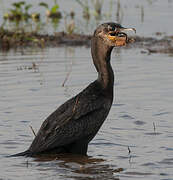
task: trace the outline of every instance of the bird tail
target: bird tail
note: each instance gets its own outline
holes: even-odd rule
[[[11,155],[8,157],[12,157],[23,156],[31,156],[33,154],[28,150],[25,151],[20,153],[19,153]]]

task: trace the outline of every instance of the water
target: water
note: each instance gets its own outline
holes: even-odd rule
[[[68,13],[71,11],[75,11],[76,16],[75,17],[75,27],[76,25],[75,31],[78,32],[88,33],[92,33],[96,26],[96,24],[105,22],[110,21],[119,22],[126,27],[135,27],[138,35],[143,36],[156,36],[156,32],[161,32],[162,36],[167,35],[172,35],[172,31],[173,25],[172,21],[173,15],[172,8],[173,10],[173,4],[172,0],[145,0],[141,1],[137,0],[120,0],[120,8],[118,11],[117,4],[118,0],[105,0],[102,8],[102,19],[98,21],[95,20],[94,15],[94,9],[93,5],[90,0],[88,0],[90,6],[91,18],[88,26],[86,21],[82,18],[82,9],[80,5],[74,0],[70,0],[66,1],[62,0],[57,0],[60,7],[60,11],[64,14],[62,15],[65,16],[64,12]],[[26,3],[30,3],[34,6],[28,11],[31,13],[36,12],[40,12],[42,16],[41,17],[42,21],[46,23],[45,14],[45,8],[38,6],[39,3],[45,1],[37,0],[31,0]],[[0,26],[3,21],[3,14],[8,11],[9,8],[12,8],[12,3],[18,0],[0,0]],[[52,33],[58,31],[66,30],[64,24],[65,22],[64,18],[60,20],[60,23],[57,28],[54,29],[52,24],[48,23],[46,27],[44,28],[43,33]],[[53,0],[49,2],[49,7],[53,7],[54,2]],[[67,23],[70,23],[70,19],[67,19]],[[119,14],[117,17],[117,13]]]
[[[141,49],[114,49],[112,56],[112,65],[115,72],[116,79],[114,87],[115,91],[114,103],[107,119],[98,134],[90,144],[88,152],[90,158],[78,157],[45,158],[40,159],[19,157],[13,158],[4,157],[27,149],[34,138],[30,126],[37,132],[43,120],[61,104],[68,99],[80,91],[96,78],[96,73],[91,60],[90,49],[82,47],[60,47],[58,48],[47,48],[43,50],[30,48],[22,50],[0,53],[0,150],[0,178],[17,180],[24,179],[45,179],[49,180],[56,179],[141,179],[173,179],[173,169],[172,120],[172,116],[173,112],[172,107],[173,100],[172,93],[173,86],[172,79],[173,75],[172,66],[173,64],[172,57],[168,55],[157,54],[149,55],[140,53]],[[61,87],[66,78],[65,86]]]
[[[42,179],[50,180],[55,179],[71,180],[75,179],[82,180],[99,179],[103,180],[112,179],[149,179],[153,180],[158,179],[164,180],[173,179],[173,170],[172,117],[173,111],[172,107],[173,101],[172,93],[173,85],[172,81],[173,73],[172,69],[173,61],[171,55],[159,54],[153,54],[149,55],[141,53],[141,49],[115,49],[112,54],[112,65],[116,76],[114,88],[115,94],[114,103],[107,119],[97,135],[89,145],[88,158],[67,156],[56,159],[55,157],[35,158],[26,158],[22,157],[10,158],[6,158],[5,156],[20,152],[28,148],[34,137],[32,132],[30,126],[37,132],[44,119],[58,107],[62,103],[80,91],[96,78],[96,73],[91,60],[90,49],[82,47],[61,47],[57,48],[46,48],[42,50],[35,48],[20,49],[16,51],[12,50],[8,52],[0,52],[0,165],[0,179],[16,180],[31,179],[35,180]],[[121,5],[123,14],[120,14],[122,24],[126,26],[135,27],[138,35],[145,36],[153,36],[157,32],[162,32],[168,35],[172,35],[172,1],[150,0],[139,2],[137,0],[131,1],[126,1],[122,0]],[[92,20],[90,27],[86,31],[85,27],[80,24],[84,22],[81,17],[82,9],[73,1],[60,1],[59,2],[62,9],[66,11],[69,10],[69,4],[72,9],[78,9],[77,16],[77,24],[80,28],[84,28],[84,32],[93,32],[95,25]],[[2,22],[2,16],[5,10],[9,8],[12,1],[5,1],[1,0],[0,13],[0,22]],[[39,11],[43,14],[45,10],[34,6],[33,11]],[[109,9],[109,5],[104,2],[104,14]],[[110,19],[105,19],[101,21],[116,20],[115,12]],[[142,20],[141,11],[142,6],[144,9],[144,16]],[[116,3],[111,8],[116,11]],[[36,4],[41,1],[29,1]],[[52,32],[48,27],[47,32]],[[62,25],[57,31],[64,27]]]

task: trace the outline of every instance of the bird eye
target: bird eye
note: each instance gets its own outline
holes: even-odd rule
[[[115,29],[115,27],[114,26],[110,26],[109,24],[108,29],[108,31],[114,31]]]

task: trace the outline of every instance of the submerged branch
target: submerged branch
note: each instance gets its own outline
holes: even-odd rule
[[[31,125],[29,126],[31,130],[35,137],[36,137],[36,134],[34,130]]]

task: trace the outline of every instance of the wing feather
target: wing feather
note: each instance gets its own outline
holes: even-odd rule
[[[94,128],[100,128],[94,126],[100,126],[99,123],[95,122],[94,119],[98,119],[99,115],[103,115],[105,109],[103,108],[105,101],[105,97],[99,93],[102,92],[98,89],[93,89],[92,83],[90,86],[76,96],[72,98],[66,102],[62,105],[47,118],[43,123],[38,133],[30,147],[30,152],[40,152],[51,149],[57,147],[63,146],[70,143],[87,135],[95,132],[97,130]],[[105,119],[103,116],[99,118]],[[105,114],[107,117],[106,113]]]

